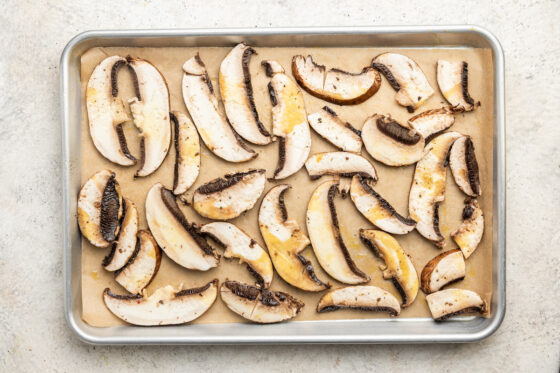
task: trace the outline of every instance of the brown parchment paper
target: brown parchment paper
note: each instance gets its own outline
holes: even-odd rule
[[[473,98],[482,102],[482,106],[472,113],[458,114],[452,130],[472,136],[479,165],[483,193],[479,200],[485,216],[485,230],[482,242],[472,256],[466,261],[467,277],[452,286],[477,291],[489,304],[492,290],[492,145],[493,72],[491,51],[487,49],[413,49],[391,48],[256,48],[258,54],[252,57],[250,65],[257,109],[264,124],[270,129],[271,107],[266,87],[268,80],[260,64],[263,59],[278,60],[290,76],[292,55],[311,54],[318,63],[359,73],[379,53],[390,51],[406,54],[420,65],[436,93],[416,113],[447,104],[438,89],[436,78],[436,63],[437,59],[462,60],[469,62],[469,90]],[[106,168],[115,171],[123,193],[135,203],[139,211],[140,228],[147,229],[144,212],[145,197],[150,187],[160,181],[168,188],[172,186],[175,151],[172,147],[163,164],[155,173],[146,178],[132,179],[137,166],[123,167],[113,164],[101,156],[94,146],[89,134],[85,97],[86,86],[93,69],[104,58],[111,55],[129,55],[149,60],[161,71],[168,83],[172,110],[186,111],[181,92],[182,64],[198,52],[206,65],[217,95],[219,64],[231,48],[202,47],[198,48],[144,48],[113,47],[91,49],[81,57],[82,101],[82,183],[97,171]],[[103,327],[125,324],[109,312],[102,301],[102,292],[107,287],[117,293],[127,293],[113,280],[113,274],[104,270],[100,262],[110,250],[95,248],[82,238],[82,280],[83,320],[92,326]],[[374,228],[356,209],[349,198],[344,200],[339,197],[335,201],[343,237],[357,265],[372,277],[370,284],[379,286],[401,299],[392,283],[382,279],[379,260],[359,241],[358,232],[360,228]],[[217,277],[221,282],[227,278],[250,283],[255,283],[243,264],[222,258],[218,267],[206,272],[192,271],[179,266],[163,255],[159,272],[147,289],[148,295],[158,288],[169,284],[186,288],[202,285]],[[360,129],[366,118],[375,113],[389,114],[404,124],[412,115],[394,101],[395,92],[383,77],[381,88],[373,97],[360,105],[340,106],[330,104],[303,92],[308,114],[328,105],[344,119]],[[240,164],[233,164],[220,160],[202,145],[200,175],[188,195],[199,185],[224,174],[251,168],[265,168],[270,177],[278,159],[278,143],[273,143],[265,147],[250,145],[260,154],[255,160]],[[376,188],[401,214],[408,216],[407,204],[414,166],[391,168],[374,161],[363,148],[361,153],[373,162],[380,176]],[[361,319],[389,317],[385,314],[348,310],[319,314],[314,310],[323,293],[308,293],[289,286],[276,273],[270,289],[285,291],[304,301],[305,307],[295,320]],[[286,195],[287,212],[305,231],[305,213],[309,197],[314,189],[329,177],[311,181],[303,167],[296,175],[278,182],[267,181],[265,192],[278,183],[289,183],[293,187]],[[460,192],[448,170],[445,200],[440,206],[440,229],[446,239],[444,251],[456,247],[449,236],[459,224],[465,196]],[[419,275],[427,262],[441,251],[415,232],[395,237],[410,256]],[[208,312],[193,322],[198,323],[246,322],[242,318],[227,309],[219,298]],[[244,215],[230,221],[240,227],[265,248],[257,223],[260,201]],[[400,317],[430,317],[424,293],[420,290],[416,301],[409,307],[402,310]],[[125,102],[133,96],[132,81],[127,69],[121,69],[119,76],[119,93]],[[134,155],[139,156],[138,132],[131,121],[123,125],[129,148]],[[330,282],[336,288],[343,286],[321,270],[310,247],[303,254],[311,260],[319,277]],[[312,154],[336,149],[312,131]],[[180,204],[188,219],[204,224],[210,220],[200,217],[191,207]]]

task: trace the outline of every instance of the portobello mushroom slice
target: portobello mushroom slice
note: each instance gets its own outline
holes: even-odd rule
[[[201,161],[200,150],[200,143],[199,136],[194,125],[188,116],[178,111],[174,111],[170,113],[170,118],[174,125],[174,139],[176,154],[174,173],[173,193],[177,195],[183,194],[192,186],[199,174]]]
[[[302,290],[315,292],[327,289],[331,286],[321,280],[316,276],[312,263],[301,254],[305,248],[310,245],[310,241],[300,228],[298,223],[294,220],[288,220],[288,213],[284,201],[284,195],[291,186],[284,184],[274,187],[266,194],[261,203],[258,220],[260,230],[275,268],[279,275],[289,284]]]
[[[218,280],[216,279],[201,287],[182,290],[176,290],[170,285],[157,289],[149,298],[146,294],[126,295],[117,295],[111,292],[110,288],[106,288],[103,294],[103,298],[106,306],[117,317],[131,324],[142,326],[171,325],[183,324],[193,320],[199,317],[207,311],[214,303],[216,299],[218,290]]]
[[[361,155],[353,153],[339,151],[341,152],[332,152],[318,153],[313,155],[306,161],[305,166],[311,179],[314,180],[326,175],[338,175],[344,177],[351,177],[355,175],[361,175],[376,181],[377,177],[376,169],[373,164]]]
[[[78,214],[78,223],[81,231],[84,236],[92,245],[102,248],[108,247],[115,239],[119,231],[122,212],[122,198],[119,186],[115,178],[115,173],[110,170],[99,171],[86,181],[80,190],[77,204]]]
[[[275,323],[294,318],[300,311],[305,304],[285,292],[271,291],[233,281],[226,280],[221,286],[220,291],[220,295],[222,300],[229,309],[246,319],[258,323]]]
[[[413,230],[417,224],[413,219],[406,218],[401,215],[380,195],[372,188],[372,179],[367,178],[360,175],[355,175],[352,179],[350,191],[350,195],[353,202],[357,209],[373,224],[379,228],[389,233],[396,234],[406,234]]]
[[[408,112],[413,112],[430,98],[434,92],[422,70],[415,61],[401,54],[393,53],[384,53],[374,58],[372,62],[372,67],[381,72],[386,78],[390,84],[397,92],[395,98],[398,104],[407,108]]]
[[[258,154],[244,144],[233,130],[226,117],[219,107],[218,100],[215,95],[213,86],[205,66],[198,54],[186,61],[183,67],[182,93],[185,104],[203,141],[209,150],[217,156],[227,161],[236,163],[248,161],[256,157]]]
[[[362,146],[361,131],[352,126],[351,124],[342,120],[332,109],[325,105],[322,109],[312,114],[308,115],[308,121],[310,125],[318,134],[340,150],[345,151],[359,153]]]
[[[254,206],[264,189],[266,178],[264,169],[252,169],[248,171],[225,175],[224,178],[217,178],[199,187],[195,192],[193,198],[193,208],[201,215],[208,218],[216,220],[228,220],[239,216],[244,212],[249,210]]]
[[[453,142],[462,136],[459,132],[449,132],[441,135],[432,140],[426,147],[425,154],[421,160],[417,163],[409,196],[409,213],[411,218],[417,222],[416,229],[422,236],[431,241],[438,247],[443,247],[444,239],[439,230],[439,215],[438,213],[439,205],[445,198],[446,169],[448,152]]]
[[[422,271],[421,276],[421,287],[424,293],[429,294],[439,290],[443,287],[453,282],[461,280],[465,277],[465,261],[462,253],[460,249],[453,249],[440,254],[428,262]]]
[[[272,105],[272,129],[273,135],[277,137],[279,141],[279,158],[276,170],[274,172],[273,179],[283,179],[296,173],[304,164],[309,154],[311,143],[311,136],[307,118],[303,96],[297,85],[286,75],[283,68],[276,62],[267,60],[262,63],[268,75],[271,79],[268,85],[269,94]]]
[[[401,295],[402,299],[402,307],[410,306],[414,301],[417,295],[419,287],[419,282],[417,273],[415,268],[407,253],[402,248],[396,239],[390,235],[382,231],[360,229],[360,237],[365,244],[373,251],[373,253],[384,261],[385,265],[381,267],[383,271],[383,275],[384,279],[391,279],[393,283]]]
[[[192,224],[187,220],[175,201],[175,197],[171,191],[165,188],[160,183],[156,183],[150,190],[147,195],[145,208],[146,212],[146,218],[149,228],[158,244],[169,258],[178,264],[189,269],[205,271],[218,265],[219,257],[214,250],[199,233],[195,224]]]
[[[306,57],[299,55],[295,55],[292,60],[292,73],[298,84],[310,94],[329,102],[340,105],[353,105],[361,103],[367,100],[377,92],[381,84],[381,76],[375,69],[369,66],[363,68],[360,73],[352,73],[341,70],[337,68],[327,68],[323,65],[316,64],[310,54]]]
[[[353,309],[365,311],[380,312],[387,312],[392,316],[398,316],[401,309],[399,302],[395,296],[388,292],[376,286],[351,286],[328,291],[320,300],[317,306],[317,312],[321,313],[326,312],[335,311],[341,309]]]
[[[251,274],[256,278],[258,286],[265,288],[269,287],[273,277],[273,268],[271,260],[269,256],[261,246],[244,232],[233,224],[224,222],[215,222],[204,225],[201,229],[201,233],[207,234],[225,248],[224,257],[229,259],[234,258],[238,258],[241,263],[246,263]]]
[[[456,140],[451,147],[449,155],[449,165],[456,183],[463,192],[469,196],[474,197],[481,195],[481,190],[479,173],[479,169],[472,140],[469,136],[463,136]]]
[[[141,152],[141,168],[135,173],[135,177],[144,177],[150,175],[158,169],[168,153],[171,142],[171,125],[169,117],[169,94],[167,84],[163,76],[156,67],[146,60],[127,57],[128,65],[134,72],[135,77],[136,97],[128,100],[134,123],[140,132],[141,142],[140,146]]]
[[[100,64],[96,66],[88,82],[86,92],[86,104],[91,138],[98,151],[106,158],[112,162],[124,166],[130,166],[136,164],[136,158],[130,154],[121,124],[131,119],[125,109],[123,102],[118,96],[117,74],[121,67],[127,65],[127,60],[120,56],[111,56],[104,59]]]
[[[134,253],[136,248],[138,227],[138,213],[137,209],[132,201],[124,197],[124,215],[122,220],[118,237],[116,242],[113,243],[111,251],[108,256],[104,258],[103,265],[107,271],[115,271],[120,269],[125,266]]]
[[[315,254],[322,268],[332,277],[341,282],[348,284],[358,284],[368,282],[371,278],[359,269],[353,260],[341,236],[337,213],[334,204],[334,199],[339,189],[339,182],[334,180],[329,180],[319,185],[313,193],[309,202],[306,217],[308,232]]]
[[[426,296],[426,300],[433,318],[437,321],[442,321],[454,316],[465,313],[471,313],[476,312],[485,313],[487,309],[487,306],[483,299],[475,292],[469,290],[459,289],[444,289]]]
[[[469,198],[465,202],[466,204],[463,210],[462,216],[463,220],[462,224],[459,227],[451,236],[463,253],[465,259],[469,258],[471,254],[475,251],[481,241],[484,230],[484,220],[483,213],[476,199]]]
[[[468,111],[472,111],[480,105],[480,102],[475,102],[468,92],[468,63],[463,61],[456,62],[452,62],[444,60],[438,60],[437,65],[437,79],[439,88],[444,97],[452,106],[454,111],[461,112]]]
[[[254,49],[248,46],[244,42],[235,46],[224,59],[221,64],[219,74],[219,84],[221,96],[229,123],[240,136],[253,144],[264,145],[268,144],[272,141],[272,137],[261,122],[254,102],[253,91],[249,69],[249,62],[252,55],[256,53]]]
[[[139,230],[136,250],[126,265],[115,273],[115,280],[128,291],[133,294],[139,293],[148,286],[158,272],[161,261],[161,250],[148,230]]]
[[[374,114],[365,121],[361,134],[364,145],[368,153],[376,160],[390,166],[401,166],[413,164],[421,158],[423,154],[425,143],[424,137],[413,129],[401,125],[389,116]]]
[[[428,141],[434,137],[452,126],[455,120],[452,109],[448,107],[443,107],[443,108],[427,110],[410,118],[408,121],[409,126],[411,127],[420,134]]]

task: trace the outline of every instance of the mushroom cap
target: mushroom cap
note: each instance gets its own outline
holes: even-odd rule
[[[355,128],[349,123],[342,120],[332,109],[325,105],[322,109],[312,114],[308,115],[308,121],[311,127],[322,137],[339,149],[343,151],[359,153],[361,150],[362,145],[361,132]]]
[[[305,164],[307,170],[311,179],[317,179],[324,175],[336,175],[344,177],[351,177],[358,174],[377,181],[377,173],[373,164],[363,156],[354,153],[338,151],[340,152],[327,152],[315,154],[309,157]]]
[[[440,254],[429,261],[424,268],[421,274],[421,289],[427,294],[437,291],[448,284],[463,279],[465,276],[465,261],[462,253],[460,249],[453,249]]]
[[[487,306],[484,300],[478,294],[473,291],[461,289],[444,289],[426,296],[426,300],[433,318],[437,321],[441,321],[460,314],[474,312],[479,312],[483,313],[487,311]]]
[[[173,193],[177,195],[185,193],[194,183],[199,175],[201,159],[200,152],[201,152],[199,136],[193,123],[188,116],[183,113],[174,110],[170,115],[172,121],[174,125],[174,139],[176,154],[174,173]]]
[[[397,316],[400,312],[401,308],[398,300],[390,293],[376,286],[352,286],[332,290],[326,293],[320,300],[317,306],[317,313],[333,311],[340,309],[354,309],[364,311],[375,311],[387,312],[393,316]]]
[[[104,260],[103,265],[107,271],[115,271],[120,269],[125,266],[135,251],[137,239],[138,225],[138,212],[136,207],[132,201],[124,197],[124,216],[122,220],[117,242],[114,242],[110,253]]]

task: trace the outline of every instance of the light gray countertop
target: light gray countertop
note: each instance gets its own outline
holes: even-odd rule
[[[151,369],[166,371],[202,370],[207,371],[247,371],[251,370],[290,371],[415,371],[558,372],[560,361],[560,237],[560,84],[560,2],[499,0],[474,2],[460,1],[327,1],[315,4],[310,1],[168,1],[41,1],[3,0],[0,16],[1,51],[0,57],[0,261],[0,371],[135,371]],[[476,24],[490,29],[502,43],[506,57],[507,205],[507,311],[503,324],[493,336],[480,343],[458,345],[224,346],[94,347],[81,343],[67,327],[63,313],[61,149],[59,85],[59,57],[64,46],[75,34],[90,29],[145,28],[399,25]]]

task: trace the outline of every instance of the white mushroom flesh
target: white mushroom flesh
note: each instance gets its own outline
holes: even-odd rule
[[[456,231],[452,233],[452,237],[463,253],[465,258],[469,258],[481,242],[484,230],[484,218],[483,213],[476,199],[469,199],[463,211],[463,222]]]
[[[359,153],[361,150],[362,145],[361,132],[355,128],[349,123],[342,120],[333,110],[326,106],[320,110],[312,114],[308,115],[308,121],[310,125],[319,135],[338,148],[343,151]]]
[[[185,193],[194,183],[199,174],[201,161],[200,150],[200,143],[199,136],[194,125],[188,116],[183,113],[173,111],[171,117],[174,124],[175,143],[176,155],[176,161],[174,173],[174,183],[173,192],[177,195]]]
[[[362,156],[358,154],[340,151],[342,152],[330,152],[314,154],[306,161],[305,166],[311,178],[316,179],[324,175],[337,175],[345,177],[351,177],[358,174],[377,181],[377,175],[376,170],[372,163]]]
[[[444,320],[448,318],[462,313],[479,312],[485,313],[486,309],[486,304],[482,298],[476,293],[470,290],[456,289],[446,289],[427,295],[426,300],[433,318],[436,320]]]
[[[332,290],[325,294],[320,300],[317,306],[317,312],[326,312],[341,309],[355,309],[363,311],[376,311],[387,312],[393,316],[397,316],[400,312],[401,308],[398,299],[390,293],[376,286],[351,286]]]

